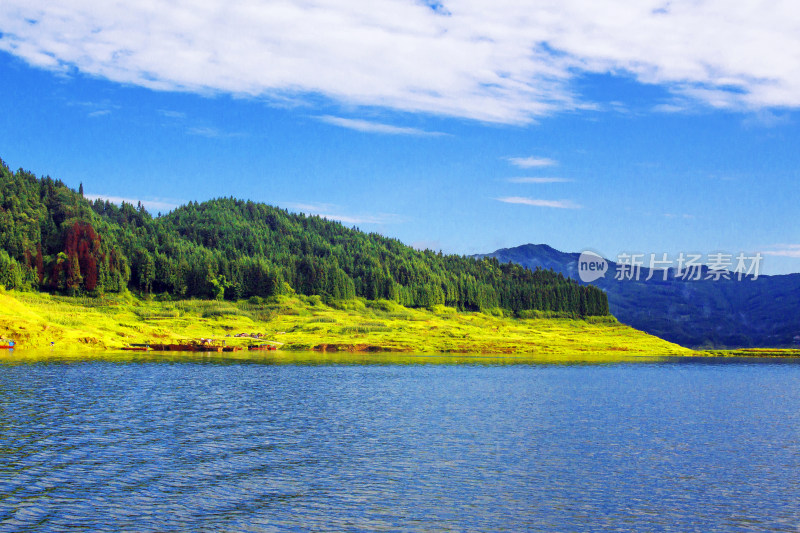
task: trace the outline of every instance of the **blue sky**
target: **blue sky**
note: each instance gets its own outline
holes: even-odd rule
[[[635,2],[609,1],[514,2],[379,0],[366,12],[360,3],[341,0],[294,2],[142,2],[139,7],[97,6],[87,1],[42,2],[9,0],[0,7],[0,156],[11,166],[59,178],[75,188],[82,182],[87,194],[142,202],[155,214],[189,201],[230,195],[322,215],[417,246],[467,255],[531,242],[546,243],[565,251],[596,250],[613,259],[618,253],[764,252],[763,270],[768,273],[800,272],[799,216],[800,15],[790,5],[763,10],[758,2]]]

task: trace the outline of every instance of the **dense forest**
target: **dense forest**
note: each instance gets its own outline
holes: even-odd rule
[[[0,159],[0,285],[10,288],[90,295],[127,290],[173,298],[237,299],[272,296],[293,291],[306,295],[319,295],[328,301],[357,298],[393,300],[410,307],[429,307],[440,303],[463,310],[506,309],[521,315],[530,310],[550,311],[584,316],[609,314],[607,298],[599,288],[580,285],[551,270],[531,270],[518,265],[417,250],[379,234],[362,232],[316,216],[297,215],[269,205],[227,198],[185,205],[166,215],[153,217],[142,206],[85,200],[81,186],[78,192],[49,177],[39,178],[23,169],[13,173]]]

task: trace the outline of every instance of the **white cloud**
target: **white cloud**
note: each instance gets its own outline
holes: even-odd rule
[[[187,134],[212,139],[224,139],[242,137],[246,135],[242,133],[232,132],[227,132],[213,126],[198,124],[192,124],[192,121],[186,113],[172,110],[161,109],[156,112],[167,120],[165,124],[182,127]]]
[[[120,109],[120,106],[111,103],[107,101],[102,101],[98,102],[92,101],[72,101],[67,104],[71,106],[77,106],[88,110],[87,115],[88,117],[93,118],[110,115],[115,110]]]
[[[527,123],[552,112],[597,106],[576,96],[573,81],[586,73],[609,73],[667,87],[680,102],[700,102],[713,107],[755,110],[763,108],[800,107],[800,19],[795,2],[752,0],[537,0],[452,0],[434,4],[412,0],[375,0],[367,4],[353,0],[241,0],[233,3],[222,0],[143,0],[136,2],[98,2],[94,0],[4,0],[0,5],[0,47],[38,67],[69,73],[73,68],[90,75],[156,89],[258,96],[275,102],[319,94],[347,106],[370,106],[504,123]],[[676,110],[671,102],[663,110]]]
[[[690,108],[689,103],[678,103],[676,100],[671,103],[663,103],[653,106],[653,111],[665,113],[681,113],[689,110]]]
[[[210,138],[220,138],[223,134],[218,129],[211,127],[191,127],[187,129],[187,134],[205,137]]]
[[[191,135],[204,137],[212,139],[232,138],[237,137],[241,137],[244,135],[240,133],[230,133],[222,131],[218,128],[205,126],[196,126],[194,127],[190,127],[185,131]]]
[[[742,125],[747,128],[771,128],[791,124],[791,117],[787,114],[777,114],[769,110],[760,110],[746,117],[742,121]]]
[[[145,199],[129,198],[116,196],[97,194],[85,194],[85,199],[92,201],[99,199],[108,201],[115,204],[120,205],[124,202],[136,206],[139,202],[152,214],[159,212],[165,213],[178,208],[182,203],[181,201],[164,199],[159,198]]]
[[[396,135],[429,136],[441,136],[446,134],[438,132],[431,132],[411,127],[402,127],[358,119],[354,119],[325,115],[313,117],[319,120],[326,123],[337,126],[363,132]]]
[[[583,207],[569,200],[551,200],[535,199],[524,197],[513,196],[511,197],[506,197],[496,198],[497,201],[513,204],[518,204],[539,207],[544,207],[568,209],[579,209]]]
[[[165,110],[163,109],[158,111],[158,113],[165,117],[172,119],[178,120],[182,120],[187,117],[186,113],[170,110]]]
[[[511,183],[524,184],[537,184],[560,183],[564,183],[573,181],[573,180],[564,178],[554,177],[513,177],[506,180]]]
[[[341,214],[342,208],[336,204],[324,203],[303,203],[287,202],[284,205],[293,210],[310,215],[315,215],[325,219],[338,221],[344,224],[376,224],[380,225],[394,223],[399,223],[403,221],[402,217],[396,214],[388,213],[364,214]]]
[[[557,165],[557,161],[548,158],[536,157],[509,157],[507,159],[511,164],[520,168],[536,168]]]
[[[442,246],[440,240],[419,240],[411,243],[411,247],[417,250],[422,251],[428,250],[433,251],[438,251],[442,250]]]
[[[772,256],[776,256],[796,258],[800,258],[800,244],[779,244],[777,245],[771,246],[772,250],[768,250],[761,252],[765,255]]]
[[[312,214],[324,211],[329,211],[337,208],[336,205],[328,203],[307,203],[287,202],[282,205],[284,205],[291,209],[308,214]]]

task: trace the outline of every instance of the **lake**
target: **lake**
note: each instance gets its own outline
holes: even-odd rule
[[[584,531],[797,531],[800,524],[800,359],[666,359],[558,362],[542,360],[465,357],[268,355],[230,359],[207,356],[110,355],[98,360],[54,356],[30,357],[12,354],[0,356],[0,531],[80,528],[89,530],[368,531]]]

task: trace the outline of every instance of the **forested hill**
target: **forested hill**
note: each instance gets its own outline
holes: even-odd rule
[[[396,240],[372,233],[368,234],[319,217],[293,214],[278,208],[250,201],[219,199],[202,203],[191,202],[165,216],[153,218],[143,207],[123,203],[121,207],[102,200],[90,201],[58,180],[37,177],[23,170],[13,172],[0,160],[0,283],[8,288],[95,294],[129,289],[163,295],[236,300],[255,296],[266,297],[291,291],[337,301],[357,297],[394,300],[409,307],[427,307],[443,303],[464,310],[507,309],[523,315],[531,309],[583,315],[608,315],[608,302],[602,290],[581,285],[549,270],[531,270],[517,265],[416,250]]]

